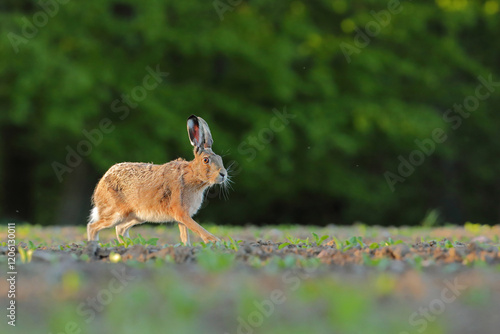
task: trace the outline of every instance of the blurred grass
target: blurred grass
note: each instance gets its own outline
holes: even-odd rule
[[[288,238],[315,241],[314,233],[319,236],[325,236],[334,237],[340,240],[346,240],[355,236],[362,237],[365,244],[386,241],[390,238],[407,242],[423,241],[446,238],[453,241],[468,242],[475,237],[486,236],[496,243],[500,243],[500,225],[491,226],[467,222],[464,226],[448,225],[440,227],[420,226],[383,227],[379,226],[369,226],[359,223],[349,226],[330,225],[326,226],[278,225],[269,225],[264,228],[253,226],[235,226],[215,225],[208,222],[200,222],[208,231],[220,237],[229,243],[231,239],[252,241],[259,240],[266,240],[276,242],[291,242]],[[65,244],[74,242],[80,244],[87,239],[86,226],[48,226],[21,224],[16,224],[16,231],[17,241],[27,243],[31,241],[37,245],[41,244],[47,246]],[[152,224],[139,225],[130,230],[132,240],[140,235],[147,240],[158,238],[157,245],[174,245],[180,242],[178,224]],[[100,242],[109,243],[116,239],[115,229],[111,228],[100,231]],[[7,229],[0,229],[0,241],[7,241]],[[199,238],[190,232],[193,242],[201,242]]]
[[[178,333],[237,333],[240,326],[244,333],[302,333],[309,331],[315,333],[396,333],[408,327],[407,317],[412,311],[411,307],[397,306],[399,298],[388,298],[382,304],[380,298],[388,295],[388,291],[382,293],[359,281],[348,281],[327,277],[313,279],[303,278],[298,274],[265,275],[258,278],[248,273],[234,271],[215,274],[205,270],[179,271],[166,267],[154,269],[150,277],[134,281],[122,291],[112,296],[100,312],[95,312],[95,317],[88,321],[88,314],[78,314],[80,305],[99,295],[106,286],[106,280],[89,291],[93,278],[88,276],[81,282],[82,286],[73,286],[73,291],[68,290],[64,297],[54,300],[50,290],[35,299],[35,304],[29,299],[19,301],[19,314],[34,313],[40,321],[33,323],[29,318],[19,317],[17,329],[27,333],[60,333],[72,322],[85,333],[153,333],[157,332]],[[271,296],[277,290],[282,292],[282,303],[272,305]],[[90,292],[88,296],[80,294],[81,290]],[[84,310],[92,310],[87,305]],[[97,278],[101,283],[104,278]]]

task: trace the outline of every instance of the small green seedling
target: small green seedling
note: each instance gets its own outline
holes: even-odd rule
[[[324,235],[321,237],[320,237],[315,233],[313,231],[312,235],[313,235],[317,246],[321,246],[321,245],[325,240],[329,238],[329,236],[328,235]]]
[[[231,249],[235,251],[237,251],[239,250],[239,246],[238,244],[243,241],[239,240],[237,243],[231,236],[229,236],[230,242],[225,245],[227,249],[228,248]]]
[[[359,246],[364,249],[365,245],[362,240],[362,238],[361,236],[355,237],[357,236],[354,236],[345,241],[346,246],[342,248],[344,249],[342,250],[348,250],[354,247]]]
[[[38,247],[34,245],[34,243],[32,241],[28,241],[28,250],[36,250]]]
[[[310,244],[309,238],[304,239],[296,238],[290,236],[285,237],[289,240],[290,244],[297,245],[301,244],[299,243],[304,243],[309,246]]]
[[[389,246],[396,245],[404,243],[402,240],[398,240],[394,241],[390,236],[387,241],[384,244],[384,246]]]
[[[336,237],[332,235],[332,238],[335,245],[335,248],[341,250],[342,252],[344,245],[337,237]]]
[[[283,243],[278,246],[278,250],[284,249],[283,248],[288,246],[292,244],[290,242],[286,242],[284,243]]]
[[[144,239],[140,233],[136,238],[132,239],[127,237],[121,236],[119,236],[121,243],[119,243],[115,238],[114,242],[115,246],[124,246],[128,248],[130,246],[137,245],[137,244],[146,246],[150,245],[151,246],[156,246],[159,239],[160,238],[151,238],[148,240]],[[103,247],[110,247],[112,243],[107,243],[109,244],[104,244]]]
[[[18,251],[22,263],[30,263],[32,259],[32,255],[34,251],[35,250],[31,249],[25,250],[24,248],[20,247],[18,247]]]

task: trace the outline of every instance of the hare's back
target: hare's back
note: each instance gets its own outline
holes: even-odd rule
[[[119,192],[126,191],[132,188],[140,187],[150,183],[158,179],[158,173],[161,166],[147,163],[131,163],[127,162],[113,165],[105,174],[100,181],[99,185],[107,189]]]

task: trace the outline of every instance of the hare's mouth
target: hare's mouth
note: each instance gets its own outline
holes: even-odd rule
[[[226,182],[227,178],[227,174],[226,174],[222,172],[221,171],[217,177],[216,182],[218,184],[222,184]]]
[[[218,194],[222,194],[223,198],[227,200],[229,197],[229,190],[233,188],[232,187],[231,185],[233,182],[231,179],[230,175],[226,172],[220,173],[217,178],[218,183],[220,186],[220,193]]]

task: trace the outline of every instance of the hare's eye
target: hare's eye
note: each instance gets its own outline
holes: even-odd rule
[[[204,158],[203,159],[203,163],[208,164],[210,161],[211,160],[207,157],[206,157]]]

